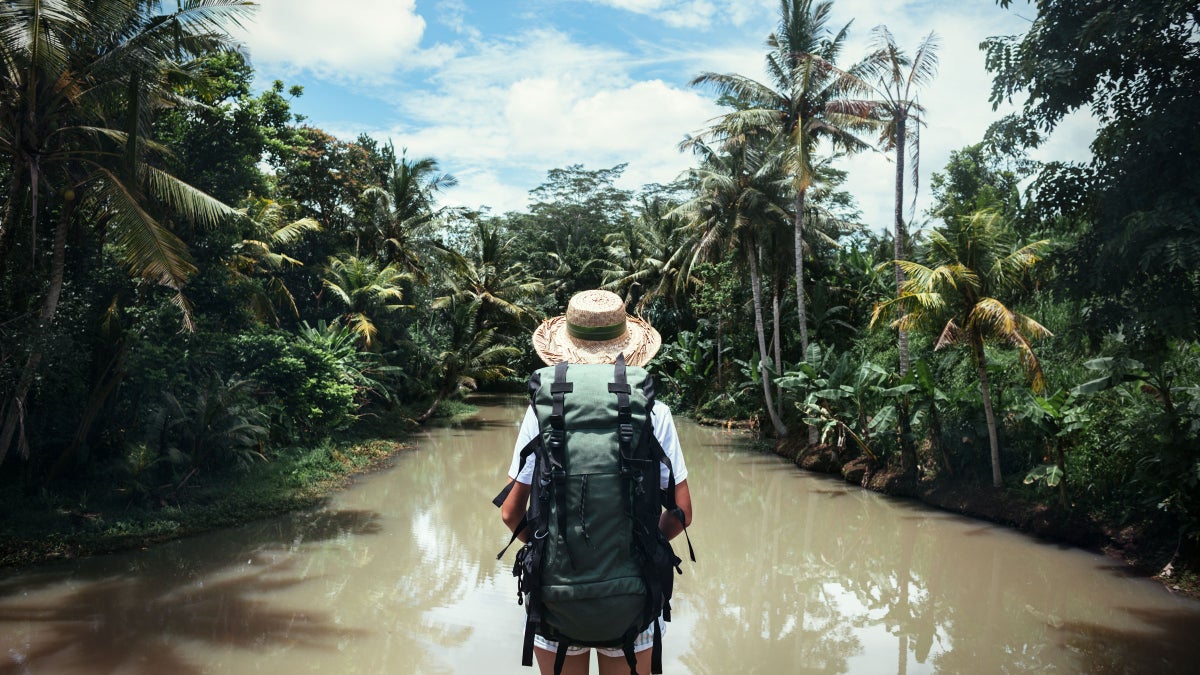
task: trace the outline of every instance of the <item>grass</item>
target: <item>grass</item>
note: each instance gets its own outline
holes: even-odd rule
[[[268,462],[257,462],[248,469],[196,475],[184,483],[137,494],[97,479],[31,494],[17,482],[0,484],[0,568],[25,566],[107,552],[132,549],[315,506],[333,492],[345,486],[351,477],[380,466],[387,458],[412,447],[403,441],[412,427],[397,416],[393,421],[371,420],[357,426],[343,438],[276,451]]]

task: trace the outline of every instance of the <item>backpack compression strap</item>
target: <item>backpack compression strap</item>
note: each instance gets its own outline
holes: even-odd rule
[[[551,427],[548,452],[550,476],[554,486],[554,495],[559,539],[572,569],[576,567],[566,538],[567,527],[566,518],[567,478],[565,466],[565,428],[564,424],[565,394],[573,392],[573,383],[566,381],[568,365],[564,360],[555,365],[554,382],[551,386],[552,404],[552,411],[549,419]]]
[[[627,381],[625,360],[623,353],[617,356],[614,367],[614,382],[608,384],[608,392],[616,394],[618,402],[618,439],[622,457],[629,457],[633,434],[632,413],[630,402],[631,388]]]

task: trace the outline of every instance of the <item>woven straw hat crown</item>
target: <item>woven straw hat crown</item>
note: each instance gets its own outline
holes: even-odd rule
[[[657,352],[661,345],[661,337],[651,325],[640,318],[628,316],[622,299],[611,291],[591,290],[578,293],[570,299],[565,315],[547,319],[533,333],[533,346],[542,360],[551,365],[563,361],[571,363],[614,363],[618,354],[624,354],[627,365],[644,366]]]

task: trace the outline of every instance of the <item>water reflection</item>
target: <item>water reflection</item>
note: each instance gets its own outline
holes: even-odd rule
[[[523,408],[518,397],[489,401],[480,418],[455,428],[432,430],[391,468],[366,478],[321,509],[131,554],[96,558],[0,579],[0,673],[193,672],[531,673],[518,665],[523,609],[517,606],[509,562],[494,559],[507,537],[489,500],[501,483]],[[668,673],[788,672],[1165,672],[1182,670],[1199,657],[1200,610],[1100,557],[1019,537],[998,527],[862,492],[840,482],[806,475],[772,456],[753,453],[738,435],[679,422],[688,460],[697,520],[692,532],[699,559],[677,583],[676,620],[667,632],[665,665]]]
[[[276,557],[271,551],[334,538],[368,535],[379,531],[378,514],[353,511],[331,511],[297,515],[249,530],[240,537],[206,537],[203,555],[197,555],[188,543],[168,545],[147,556],[105,556],[75,564],[63,564],[0,582],[0,645],[8,657],[0,666],[0,673],[51,672],[202,672],[206,669],[189,661],[179,647],[190,642],[224,649],[254,649],[273,644],[316,650],[333,650],[338,643],[359,638],[364,631],[335,624],[330,611],[313,608],[298,611],[277,605],[272,597],[319,581],[303,567],[303,557]]]

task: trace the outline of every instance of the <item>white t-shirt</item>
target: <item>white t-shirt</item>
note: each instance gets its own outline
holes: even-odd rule
[[[651,412],[651,422],[653,426],[653,432],[662,447],[674,470],[676,485],[687,479],[687,469],[670,409],[663,403],[656,401]],[[527,409],[518,434],[508,476],[525,485],[532,484],[534,465],[533,456],[528,457],[525,465],[518,475],[520,464],[520,453],[527,443],[539,434],[539,424],[532,406]],[[664,489],[668,488],[670,474],[666,465],[660,463],[660,487]]]

